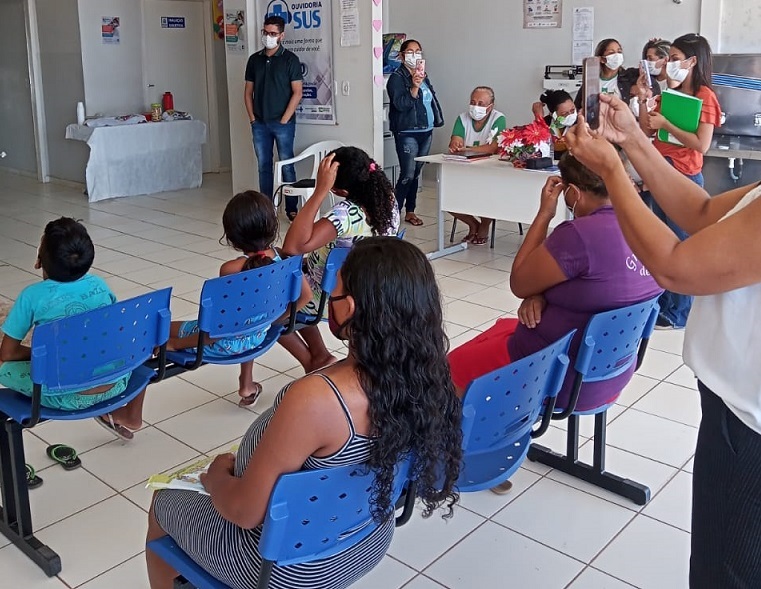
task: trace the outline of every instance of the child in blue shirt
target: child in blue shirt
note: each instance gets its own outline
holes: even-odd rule
[[[48,223],[41,239],[35,269],[42,269],[43,281],[27,286],[18,296],[1,328],[4,334],[0,348],[0,385],[28,396],[32,396],[33,386],[31,378],[31,348],[20,343],[35,326],[115,303],[116,298],[103,279],[88,273],[94,259],[94,246],[84,226],[72,218],[62,217]],[[88,389],[74,389],[62,393],[48,394],[43,386],[41,404],[46,407],[68,411],[84,409],[121,394],[126,388],[129,378],[129,373],[114,383]],[[118,435],[114,421],[120,410],[106,417],[108,421],[98,418],[101,423]],[[130,419],[131,413],[127,411],[124,419],[136,429],[141,426]]]

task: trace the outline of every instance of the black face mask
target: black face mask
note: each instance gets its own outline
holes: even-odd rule
[[[329,297],[328,302],[328,323],[330,331],[337,339],[344,340],[349,339],[341,335],[348,321],[348,320],[341,324],[340,324],[334,319],[333,303],[337,301],[344,300],[351,295],[345,294],[334,297]]]

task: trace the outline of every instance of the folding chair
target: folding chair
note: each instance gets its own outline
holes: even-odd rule
[[[590,320],[582,336],[581,343],[574,367],[575,373],[572,392],[567,407],[551,416],[555,420],[568,419],[566,452],[565,456],[538,445],[532,445],[528,454],[529,460],[539,462],[631,500],[638,505],[644,505],[650,500],[650,490],[646,485],[606,472],[605,461],[607,411],[613,402],[592,409],[579,412],[575,410],[584,383],[598,382],[611,379],[626,372],[636,363],[635,370],[641,365],[659,310],[657,297],[642,303],[594,315]],[[578,460],[580,415],[595,415],[594,444],[594,456],[592,466]]]
[[[561,388],[569,364],[568,351],[575,329],[565,336],[542,350],[478,378],[470,383],[463,398],[463,465],[457,486],[460,492],[471,492],[491,488],[509,479],[522,463],[529,449],[530,440],[545,433],[549,426],[557,395]],[[541,422],[537,430],[532,429],[540,418]]]
[[[2,516],[0,531],[50,577],[62,571],[59,555],[34,537],[26,475],[24,445],[22,431],[46,420],[78,420],[97,417],[122,407],[142,392],[150,382],[163,378],[163,359],[170,328],[169,308],[171,289],[167,288],[35,327],[32,338],[31,377],[34,385],[32,398],[6,389],[0,391],[0,464],[2,500]],[[130,373],[127,389],[118,396],[83,410],[65,411],[46,408],[41,405],[43,386],[47,396],[78,388],[92,388],[113,382]],[[159,373],[144,365],[158,346],[160,350]]]
[[[281,476],[274,487],[262,527],[259,549],[263,562],[255,589],[265,589],[269,585],[274,566],[284,566],[300,564],[327,558],[352,547],[371,534],[378,527],[369,510],[373,476],[363,464],[328,469],[302,471]],[[147,548],[153,551],[182,576],[175,580],[175,588],[228,589],[226,585],[211,576],[178,547],[170,535],[147,543]],[[392,505],[396,503],[409,480],[412,459],[408,458],[399,463],[394,482]],[[414,501],[408,501],[410,511]]]
[[[194,351],[167,351],[167,376],[173,376],[187,370],[194,370],[205,363],[222,364],[240,364],[259,357],[272,347],[280,336],[293,330],[296,318],[295,304],[301,294],[302,282],[302,256],[294,256],[263,267],[207,280],[202,287],[198,320],[199,334],[199,344]],[[203,356],[204,345],[213,339],[228,338],[258,331],[268,329],[265,338],[259,346],[246,352],[223,358],[210,358]],[[290,305],[290,311],[286,325],[276,323],[286,312]]]

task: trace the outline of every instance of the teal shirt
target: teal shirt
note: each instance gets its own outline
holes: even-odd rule
[[[50,279],[30,285],[21,291],[1,328],[6,335],[14,339],[22,340],[33,327],[66,317],[82,313],[97,308],[115,303],[117,299],[103,279],[97,276],[87,274],[74,282],[58,282]]]
[[[426,113],[428,125],[426,129],[410,129],[403,132],[407,133],[426,133],[432,131],[433,127],[434,117],[432,107],[433,94],[432,93],[425,83],[422,83],[419,89],[420,93]]]

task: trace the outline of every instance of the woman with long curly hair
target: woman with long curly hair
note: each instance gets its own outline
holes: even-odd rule
[[[392,186],[381,167],[362,150],[355,147],[341,147],[332,152],[320,163],[314,192],[293,221],[285,237],[282,250],[287,255],[308,254],[306,264],[306,278],[313,292],[313,299],[300,311],[313,315],[317,313],[323,274],[329,253],[335,247],[346,248],[367,237],[397,235],[400,221]],[[279,342],[301,363],[307,373],[335,362],[335,358],[327,350],[316,325],[280,338]],[[321,205],[331,192],[342,198],[327,214],[315,221],[319,214]]]
[[[218,456],[202,480],[209,496],[189,491],[165,490],[156,493],[150,513],[148,541],[169,533],[186,553],[219,580],[236,589],[255,587],[262,561],[258,548],[261,526],[272,490],[280,474],[354,464],[367,464],[376,476],[369,507],[379,527],[357,545],[328,558],[308,564],[274,567],[271,585],[283,588],[319,587],[323,589],[343,589],[378,565],[393,538],[394,522],[391,492],[395,466],[410,452],[416,457],[415,470],[426,517],[443,504],[446,518],[458,498],[454,489],[461,463],[461,403],[455,395],[446,358],[448,343],[444,333],[440,296],[431,264],[417,247],[398,239],[378,237],[365,240],[355,245],[342,268],[328,309],[332,333],[348,342],[348,358],[291,383],[280,392],[273,405],[255,421],[244,436],[237,453]],[[146,552],[151,589],[170,589],[175,572],[150,551]]]

